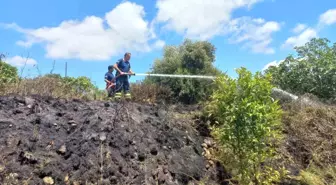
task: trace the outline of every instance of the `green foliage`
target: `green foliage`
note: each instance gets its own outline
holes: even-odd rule
[[[215,47],[211,43],[203,41],[192,42],[191,40],[185,40],[182,45],[178,46],[168,46],[164,48],[163,59],[156,60],[153,67],[151,73],[168,74],[177,74],[200,75],[209,75],[214,76],[222,73],[214,67],[213,64],[215,60]],[[144,82],[154,83],[161,86],[166,86],[170,88],[173,92],[175,97],[180,101],[186,103],[195,103],[206,98],[212,92],[213,86],[209,81],[202,79],[167,78],[153,77],[148,77]]]
[[[325,39],[313,39],[301,47],[297,47],[295,48],[298,54],[298,59],[291,56],[287,57],[284,62],[280,63],[279,67],[272,67],[265,71],[267,72],[265,73],[272,74],[273,78],[273,83],[283,89],[290,92],[302,95],[302,94],[309,93],[315,95],[320,98],[325,99],[329,99],[336,100],[336,43],[332,46],[328,46],[329,40]]]
[[[221,160],[225,163],[224,165],[230,169],[240,183],[238,184],[270,184],[274,181],[278,181],[282,175],[277,169],[273,169],[269,164],[276,159],[276,148],[282,138],[281,131],[281,118],[282,112],[279,105],[270,97],[272,86],[270,80],[270,76],[263,77],[258,71],[254,76],[244,68],[237,69],[239,75],[238,79],[232,79],[226,76],[219,77],[216,81],[217,88],[211,96],[211,100],[208,104],[206,110],[207,112],[215,122],[212,128],[212,133],[222,147]]]
[[[82,76],[76,78],[74,77],[64,77],[62,80],[65,86],[70,88],[71,90],[77,94],[80,93],[86,93],[95,88],[95,86],[94,86],[89,78]]]
[[[8,64],[3,61],[2,62],[3,55],[0,55],[0,87],[2,87],[9,83],[13,83],[17,81],[18,77],[18,73],[17,68]]]

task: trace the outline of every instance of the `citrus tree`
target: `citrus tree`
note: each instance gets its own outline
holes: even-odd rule
[[[263,76],[258,72],[254,75],[245,68],[241,68],[237,70],[239,77],[234,79],[225,76],[219,77],[216,81],[217,88],[212,95],[206,109],[207,114],[214,122],[212,129],[212,134],[218,141],[221,146],[220,158],[224,165],[229,169],[239,182],[239,184],[247,185],[251,184],[269,184],[280,179],[281,174],[279,170],[272,168],[271,161],[275,160],[276,152],[276,147],[281,140],[281,112],[279,104],[270,97],[272,87],[270,75]]]

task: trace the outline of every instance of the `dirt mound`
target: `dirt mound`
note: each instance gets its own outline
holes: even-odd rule
[[[132,103],[120,103],[86,102],[78,100],[60,100],[42,97],[10,97],[0,97],[0,184],[32,184],[36,185],[45,183],[54,184],[176,184],[186,184],[200,180],[206,175],[206,161],[202,156],[202,145],[203,139],[193,127],[184,119],[173,118],[174,110],[170,110],[166,107],[155,106]]]

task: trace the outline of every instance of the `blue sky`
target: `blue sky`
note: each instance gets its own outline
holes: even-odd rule
[[[21,69],[27,63],[23,71],[23,76],[31,77],[39,74],[36,65],[42,74],[49,73],[53,67],[53,61],[55,61],[54,73],[64,74],[65,61],[68,63],[68,76],[89,76],[99,87],[104,88],[103,77],[108,65],[113,64],[127,51],[132,53],[131,61],[133,70],[137,73],[148,72],[154,60],[162,57],[162,46],[167,45],[178,45],[186,38],[201,40],[208,40],[214,44],[217,49],[215,65],[223,71],[227,71],[229,75],[235,76],[234,69],[243,66],[254,72],[262,70],[267,64],[272,64],[283,59],[290,54],[296,54],[292,47],[301,45],[314,37],[327,37],[332,43],[336,41],[336,1],[330,0],[215,0],[208,1],[202,0],[140,0],[128,1],[112,0],[88,1],[73,0],[69,1],[61,0],[34,0],[30,1],[14,0],[0,0],[2,8],[0,15],[0,52],[7,54],[7,62]],[[143,77],[132,77],[131,81],[139,80]]]

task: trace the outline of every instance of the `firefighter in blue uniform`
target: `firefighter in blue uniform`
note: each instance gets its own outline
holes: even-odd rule
[[[132,75],[134,74],[131,69],[131,66],[129,61],[131,57],[131,53],[128,52],[124,54],[124,58],[120,59],[114,65],[115,70],[116,68],[116,77],[117,75],[116,84],[116,91],[115,98],[121,98],[122,94],[121,92],[123,91],[125,93],[125,97],[128,99],[132,98],[131,97],[130,91],[129,76],[131,73]]]
[[[115,85],[115,79],[113,73],[114,68],[113,67],[111,64],[109,67],[108,65],[108,72],[105,73],[105,77],[104,79],[106,83],[106,89],[108,93],[108,97],[112,97],[113,93],[114,93]]]

